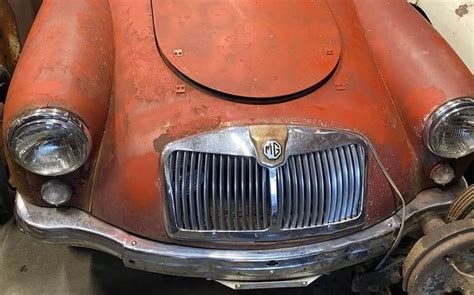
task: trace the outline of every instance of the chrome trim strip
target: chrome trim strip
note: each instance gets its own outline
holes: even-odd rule
[[[48,208],[35,206],[25,201],[21,195],[17,192],[16,203],[16,219],[21,230],[32,237],[44,242],[80,246],[99,250],[121,258],[126,267],[174,275],[207,278],[219,280],[246,281],[263,281],[299,278],[330,272],[348,266],[360,263],[385,253],[393,242],[393,233],[400,228],[401,211],[387,219],[367,229],[331,240],[313,244],[283,248],[259,250],[228,250],[197,248],[163,243],[142,238],[129,233],[104,222],[83,211],[73,208]],[[444,190],[432,189],[421,192],[406,208],[406,230],[417,224],[421,215],[429,211],[445,212],[456,196],[466,187],[461,183]]]
[[[288,137],[284,154],[285,160],[277,166],[269,166],[258,158],[258,153],[250,135],[250,126],[230,127],[215,131],[199,134],[176,141],[166,145],[162,154],[161,162],[165,177],[165,188],[166,192],[165,205],[167,211],[165,220],[167,232],[170,237],[180,240],[207,240],[237,242],[272,241],[294,239],[338,232],[362,227],[365,221],[365,197],[367,181],[368,144],[366,139],[360,135],[342,130],[324,129],[294,125],[288,125]],[[327,218],[321,222],[330,224],[318,224],[312,227],[306,227],[282,229],[278,225],[278,197],[276,191],[271,192],[272,224],[264,230],[227,230],[223,229],[215,230],[186,230],[179,227],[179,220],[175,216],[175,200],[176,196],[172,197],[173,189],[170,185],[172,177],[168,159],[176,151],[180,151],[212,154],[238,156],[255,158],[261,166],[268,168],[271,178],[270,189],[277,189],[276,176],[278,168],[283,166],[294,156],[306,154],[321,150],[325,150],[349,144],[359,145],[363,147],[363,162],[365,166],[363,178],[364,183],[356,185],[356,189],[362,189],[361,193],[362,199],[360,203],[361,208],[354,207],[353,211],[360,214],[347,220],[334,222],[335,217],[331,215],[331,221]],[[292,227],[302,223],[303,214],[299,213],[299,218],[292,220]],[[304,196],[300,194],[289,198],[296,204],[304,201],[295,199]],[[331,154],[331,172],[336,179],[335,165]],[[300,171],[293,177],[297,177],[304,172]],[[336,203],[331,212],[336,212]],[[355,149],[352,153],[359,153]]]
[[[278,211],[278,198],[277,177],[277,169],[270,169],[269,171],[270,177],[269,175],[270,183],[270,187],[271,207],[271,226],[275,226],[276,227],[278,226],[277,221],[278,215],[277,217]]]
[[[275,167],[266,165],[259,160],[249,133],[249,126],[241,126],[237,127],[230,127],[210,132],[202,133],[178,140],[166,145],[162,154],[162,162],[167,160],[170,154],[176,150],[238,156],[252,157],[258,160],[260,165],[271,168],[277,168]],[[288,137],[285,155],[285,163],[289,156],[309,153],[351,143],[360,144],[366,147],[367,140],[358,134],[342,130],[325,129],[294,125],[288,125]]]

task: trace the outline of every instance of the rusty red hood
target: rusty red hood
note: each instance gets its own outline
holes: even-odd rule
[[[341,49],[341,40],[337,25],[328,6],[325,1],[198,1],[152,0],[155,35],[159,50],[165,62],[185,79],[192,83],[227,96],[257,100],[293,97],[319,87],[334,70],[340,57]]]
[[[376,147],[403,192],[411,196],[416,188],[413,177],[413,155],[401,121],[379,74],[359,25],[359,20],[352,6],[345,1],[330,1],[330,7],[323,1],[287,1],[296,7],[277,12],[285,1],[264,1],[255,7],[264,11],[264,18],[250,14],[248,5],[230,1],[160,1],[160,5],[151,6],[146,2],[133,3],[118,1],[110,1],[114,23],[115,53],[115,70],[114,93],[94,179],[95,185],[92,194],[92,212],[109,222],[144,236],[167,240],[163,220],[165,191],[160,157],[166,144],[185,137],[230,126],[262,124],[292,124],[349,130],[363,135]],[[368,205],[368,224],[373,224],[394,210],[395,200],[389,187],[378,170],[373,165],[369,172],[369,179],[378,185],[369,189],[369,199],[378,198]],[[298,98],[271,104],[250,104],[231,99],[236,96],[257,99],[296,94],[300,94]],[[299,22],[309,24],[314,22],[314,31],[307,27],[302,28],[304,33],[298,32]],[[287,19],[287,24],[279,24],[267,17],[271,15]],[[317,38],[318,42],[304,41],[305,34]],[[317,19],[310,21],[317,15],[324,19],[324,26],[320,27]],[[304,5],[322,5],[312,12]],[[298,12],[305,21],[295,19],[291,14]],[[240,20],[240,12],[248,19],[248,25]],[[193,3],[209,3],[207,9]],[[223,44],[234,44],[234,47],[219,48]],[[269,50],[270,59],[259,47]],[[292,46],[304,53],[291,52]],[[244,33],[251,30],[249,26],[255,26],[255,32]],[[239,57],[246,58],[245,63],[239,62]],[[267,35],[272,33],[276,43]],[[243,50],[249,42],[249,51]],[[252,81],[254,72],[258,81]],[[224,40],[228,34],[232,41]],[[228,13],[222,19],[218,22],[223,13]]]

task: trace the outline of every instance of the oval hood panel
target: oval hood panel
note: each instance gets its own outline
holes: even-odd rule
[[[233,96],[260,100],[292,96],[318,86],[335,70],[341,51],[341,41],[336,23],[325,1],[305,0],[250,1],[214,0],[197,1],[183,0],[153,0],[153,14],[156,39],[162,56],[168,65],[188,79],[206,88]]]

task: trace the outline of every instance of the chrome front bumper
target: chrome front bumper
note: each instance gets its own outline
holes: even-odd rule
[[[328,241],[308,245],[277,249],[257,250],[227,250],[196,248],[170,244],[144,239],[126,232],[102,221],[80,210],[71,208],[44,208],[33,205],[25,201],[19,193],[16,197],[16,218],[22,232],[42,241],[97,249],[121,258],[126,266],[131,268],[174,275],[207,278],[217,280],[242,281],[269,281],[307,277],[330,272],[348,266],[363,262],[385,253],[393,243],[393,233],[400,227],[401,211],[382,222],[362,231]],[[464,186],[460,184],[445,191],[434,189],[424,191],[406,206],[406,229],[417,223],[421,215],[428,211],[445,211]]]

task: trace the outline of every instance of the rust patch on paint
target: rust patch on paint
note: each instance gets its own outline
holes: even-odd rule
[[[171,143],[169,142],[173,141],[173,137],[172,137],[167,133],[163,133],[156,139],[153,142],[154,147],[155,151],[161,153],[161,152],[166,144]]]

